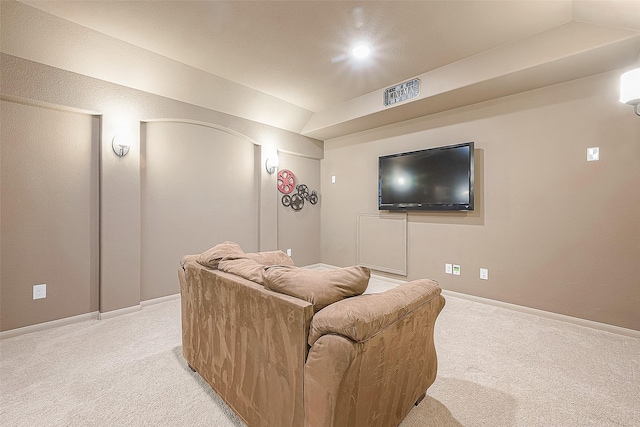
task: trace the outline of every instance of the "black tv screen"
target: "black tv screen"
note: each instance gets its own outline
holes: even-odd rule
[[[390,155],[379,157],[379,171],[378,202],[379,210],[445,210],[468,211],[474,210],[474,142]]]

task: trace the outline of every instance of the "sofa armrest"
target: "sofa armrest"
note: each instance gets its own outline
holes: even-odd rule
[[[332,304],[316,313],[311,322],[309,341],[311,345],[305,365],[304,394],[305,427],[349,426],[360,427],[380,427],[397,426],[435,380],[437,373],[437,358],[434,340],[435,322],[445,303],[437,283],[430,280],[416,280],[379,294],[357,296]]]
[[[313,308],[309,302],[293,297],[269,291],[259,284],[227,272],[208,268],[194,261],[186,263],[186,269],[178,268],[181,294],[182,350],[186,361],[240,417],[248,426],[302,426],[304,418],[304,367],[308,349],[307,340]]]
[[[328,334],[335,334],[343,336],[355,342],[365,341],[395,322],[418,307],[440,296],[441,290],[437,282],[427,279],[420,279],[399,286],[383,293],[351,297],[332,304],[316,313],[312,320],[308,341],[311,346],[321,337]],[[444,305],[444,298],[441,303]]]

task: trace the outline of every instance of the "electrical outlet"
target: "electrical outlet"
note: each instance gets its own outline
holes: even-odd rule
[[[289,247],[287,250],[286,248],[286,253],[288,256],[292,256],[292,251]]]
[[[461,269],[460,265],[453,265],[453,275],[461,275]]]
[[[599,147],[592,147],[587,149],[587,161],[598,161],[599,159]]]
[[[484,280],[488,280],[489,276],[488,269],[484,268],[480,268],[480,279]]]
[[[453,272],[453,268],[452,264],[447,263],[446,265],[445,263],[445,273],[448,274],[452,274]]]
[[[33,299],[41,299],[46,298],[46,284],[40,284],[38,285],[34,285],[33,288]]]

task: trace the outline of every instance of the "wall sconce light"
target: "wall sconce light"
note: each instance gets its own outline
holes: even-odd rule
[[[277,169],[279,161],[277,155],[273,154],[274,155],[271,155],[266,159],[265,166],[268,173],[271,174],[275,173]]]
[[[628,104],[634,107],[634,111],[636,115],[640,116],[640,113],[637,106],[640,104],[640,68],[623,73],[620,78],[620,102]]]
[[[130,148],[130,144],[121,137],[120,137],[117,142],[117,136],[114,136],[112,140],[112,148],[116,155],[120,157],[124,156],[128,153]]]

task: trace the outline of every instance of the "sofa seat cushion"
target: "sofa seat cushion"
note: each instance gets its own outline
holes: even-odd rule
[[[276,267],[267,267],[264,272],[264,283],[268,289],[305,300],[312,304],[316,313],[331,304],[346,298],[362,294],[366,290],[370,277],[370,271],[367,267],[355,266],[342,268],[334,270],[313,270],[288,266],[280,266]]]

